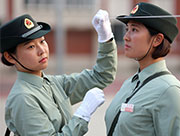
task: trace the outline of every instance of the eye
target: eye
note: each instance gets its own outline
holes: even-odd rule
[[[45,40],[41,40],[41,44],[46,44],[46,40],[44,39]]]
[[[28,49],[32,49],[35,48],[35,45],[30,45],[29,44]]]
[[[132,28],[132,31],[135,32],[138,30],[136,28]]]
[[[128,29],[129,30],[127,26],[125,29],[127,33]]]

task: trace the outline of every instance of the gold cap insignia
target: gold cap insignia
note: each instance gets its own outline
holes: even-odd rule
[[[137,5],[132,9],[131,14],[135,14],[137,11],[139,7],[139,5]]]
[[[30,19],[26,18],[25,17],[24,24],[26,27],[26,28],[30,29],[30,28],[34,27],[34,25],[32,21]]]

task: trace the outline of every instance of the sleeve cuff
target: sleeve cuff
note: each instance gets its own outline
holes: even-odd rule
[[[105,53],[116,49],[116,44],[114,39],[112,39],[112,41],[107,42],[103,43],[99,43],[99,49],[98,50],[102,52],[106,52]]]

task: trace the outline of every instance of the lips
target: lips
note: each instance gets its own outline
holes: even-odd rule
[[[124,48],[127,49],[131,48],[131,46],[130,46],[126,44],[125,44]]]
[[[47,61],[47,57],[42,58],[39,62],[39,63],[43,63]]]

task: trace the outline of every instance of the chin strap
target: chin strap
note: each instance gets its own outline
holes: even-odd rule
[[[4,136],[10,136],[11,131],[7,128]]]
[[[11,54],[9,54],[20,66],[29,71],[33,72],[35,70],[32,70],[28,68],[23,65]]]
[[[152,47],[152,43],[153,43],[155,38],[154,38],[151,43],[151,45],[148,50],[146,54],[141,58],[140,59],[136,58],[135,59],[136,61],[140,61],[144,59],[149,53]]]
[[[136,58],[135,59],[136,61],[140,61],[144,59],[149,53],[150,49],[151,51],[152,45],[152,43],[146,54],[141,58],[140,59]]]

